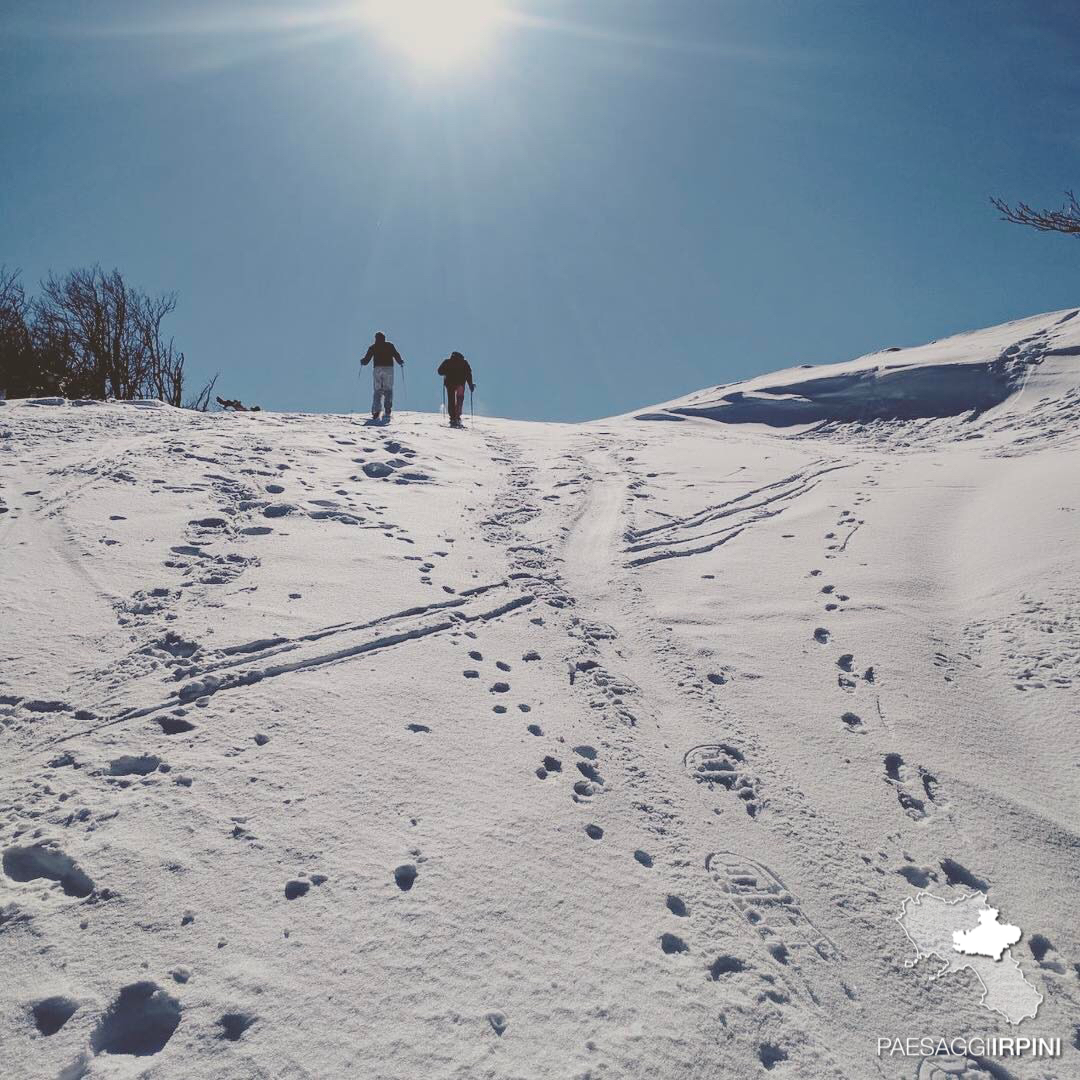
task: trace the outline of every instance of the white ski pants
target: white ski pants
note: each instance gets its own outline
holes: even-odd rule
[[[373,415],[384,411],[388,413],[392,411],[394,371],[392,366],[374,366],[373,371],[373,382],[374,390],[373,394],[372,411]],[[379,403],[381,398],[383,403]]]

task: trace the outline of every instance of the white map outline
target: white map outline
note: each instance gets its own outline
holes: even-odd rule
[[[979,911],[999,911],[990,908],[985,895],[976,890],[949,900],[922,889],[914,896],[905,897],[901,906],[901,913],[894,917],[915,950],[916,958],[906,963],[907,968],[915,968],[922,959],[942,961],[942,966],[928,977],[931,982],[945,974],[967,969],[974,975],[982,989],[979,1005],[1003,1016],[1010,1024],[1017,1025],[1027,1018],[1034,1018],[1045,998],[1032,983],[1027,980],[1019,964],[1008,947],[1002,950],[1000,959],[996,960],[984,954],[965,952],[953,942],[945,955],[933,949],[927,950],[916,941],[906,924],[911,908],[920,907],[926,898],[948,907],[979,901]],[[1030,990],[1036,1000],[1031,1012],[1022,1012],[1015,1017],[1003,1008],[988,1002],[996,988],[989,987],[980,969],[985,963],[1015,967],[1020,979]],[[975,925],[980,925],[981,914]],[[996,971],[996,965],[988,970]]]

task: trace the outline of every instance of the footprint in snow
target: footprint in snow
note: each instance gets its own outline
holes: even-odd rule
[[[815,1002],[823,964],[840,957],[839,950],[810,920],[801,909],[798,899],[774,873],[764,866],[733,852],[716,852],[706,858],[706,870],[736,910],[759,935],[765,951],[775,963],[787,968],[802,984],[808,998]],[[725,974],[723,966],[718,974]],[[731,971],[742,970],[734,966]]]
[[[718,981],[725,975],[743,972],[747,967],[745,962],[733,956],[726,954],[722,954],[715,959],[709,968],[709,978],[713,981]]]
[[[562,769],[562,764],[560,760],[550,755],[544,757],[542,766],[536,769],[536,774],[539,779],[546,779],[548,775],[555,773],[561,773]]]
[[[856,714],[852,712],[844,712],[841,717],[842,722],[846,725],[847,731],[855,733],[865,733],[862,719]]]
[[[918,866],[909,864],[897,868],[896,873],[903,877],[912,885],[917,888],[924,889],[928,887],[932,881],[938,881],[937,872],[930,866]]]
[[[576,763],[579,772],[589,781],[598,786],[603,786],[604,781],[595,766],[587,761]]]
[[[908,816],[917,821],[925,819],[936,808],[940,800],[938,779],[932,773],[921,767],[914,769],[906,765],[901,755],[895,752],[884,755],[885,781],[894,788],[899,804]]]
[[[751,772],[741,751],[727,743],[701,745],[693,748],[684,755],[684,767],[694,781],[705,786],[710,791],[723,789],[733,793],[742,801],[748,815],[755,818],[763,807],[757,777]]]
[[[689,917],[689,911],[684,901],[679,897],[673,894],[669,894],[666,901],[666,905],[669,911],[674,915],[678,917]]]
[[[587,759],[575,763],[583,778],[574,783],[572,796],[575,802],[586,803],[606,792],[605,781],[593,763],[597,757],[597,751],[592,746],[584,745],[573,748],[574,752]]]
[[[164,735],[172,735],[179,734],[195,730],[195,725],[189,721],[181,717],[175,716],[157,717],[156,722],[160,727]]]
[[[37,1001],[31,1007],[36,1027],[41,1035],[48,1037],[53,1035],[61,1029],[78,1009],[80,1002],[65,996],[57,995]]]
[[[160,1052],[170,1040],[181,1020],[182,1007],[179,1001],[152,981],[143,981],[124,986],[90,1035],[91,1047],[94,1054],[127,1055],[144,1057]],[[86,1075],[82,1071],[70,1075]]]
[[[5,875],[13,881],[26,882],[43,879],[59,882],[62,890],[67,896],[83,899],[94,893],[95,883],[74,860],[52,842],[39,841],[29,846],[12,845],[4,849],[0,864]]]
[[[661,935],[660,942],[662,950],[665,954],[670,955],[688,952],[690,948],[683,939],[677,935],[670,933],[665,933]]]
[[[775,1044],[767,1042],[762,1042],[758,1047],[758,1057],[763,1067],[767,1070],[772,1070],[778,1063],[788,1060],[788,1053],[781,1047]]]

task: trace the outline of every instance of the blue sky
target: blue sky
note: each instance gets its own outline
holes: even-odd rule
[[[408,361],[408,407],[437,409],[441,392],[433,368],[454,348],[476,367],[478,409],[517,418],[575,420],[621,412],[719,382],[798,363],[821,363],[1080,303],[1080,242],[997,222],[988,195],[1058,206],[1063,188],[1080,185],[1080,17],[1071,3],[878,3],[789,0],[510,0],[489,49],[437,71],[416,63],[357,16],[358,4],[8,0],[0,10],[0,261],[23,269],[28,286],[47,272],[100,262],[147,290],[179,292],[171,328],[196,378],[221,371],[220,392],[272,408],[341,411],[366,407],[370,380],[356,381],[356,364],[377,328],[396,342]]]

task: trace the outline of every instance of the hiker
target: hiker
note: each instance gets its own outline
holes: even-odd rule
[[[471,367],[468,362],[460,352],[455,351],[439,365],[436,373],[443,376],[447,396],[451,427],[462,428],[461,416],[464,397],[465,384],[469,386],[470,392],[475,389]]]
[[[376,332],[374,341],[361,361],[361,366],[366,366],[369,362],[373,362],[373,386],[372,421],[379,420],[381,412],[385,411],[385,420],[390,421],[393,397],[393,364],[395,360],[403,368],[404,362],[393,343],[387,341],[383,332]]]

